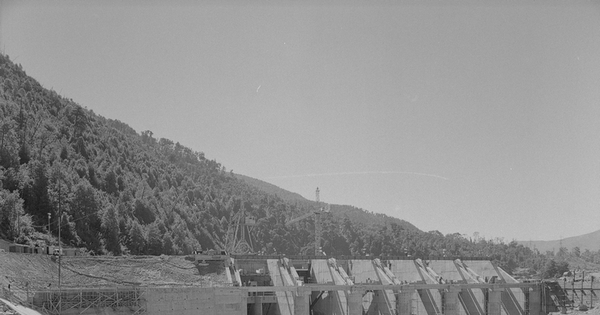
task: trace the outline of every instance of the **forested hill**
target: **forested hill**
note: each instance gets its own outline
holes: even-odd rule
[[[62,218],[62,241],[67,244],[84,247],[96,253],[130,254],[185,254],[201,248],[224,248],[234,216],[242,209],[257,219],[253,232],[255,249],[264,253],[299,254],[312,253],[314,222],[310,219],[285,227],[285,221],[315,209],[314,202],[295,197],[292,192],[284,196],[274,190],[239,178],[216,161],[207,159],[204,155],[169,139],[156,139],[150,130],[138,133],[123,122],[102,117],[51,90],[45,89],[6,56],[0,54],[0,237],[22,243],[36,242],[46,238],[49,212],[51,236],[57,237],[59,212]],[[487,256],[498,261],[509,270],[519,265],[541,269],[545,258],[518,244],[479,239],[473,240],[457,233],[445,236],[436,231],[422,232],[407,222],[347,206],[332,206],[330,213],[321,216],[323,231],[323,251],[330,255],[368,254],[373,256],[405,254],[425,258],[435,256]]]
[[[257,179],[247,176],[239,174],[235,174],[236,178],[240,179],[250,185],[255,187],[264,192],[277,196],[283,200],[289,202],[294,202],[299,201],[303,202],[308,200],[296,193],[291,192],[280,188],[274,185],[261,180]]]
[[[382,225],[394,223],[407,229],[421,232],[415,226],[410,223],[400,219],[381,214],[377,214],[355,207],[348,205],[343,205],[331,204],[330,207],[331,212],[335,214],[339,214],[343,217],[347,217],[351,222],[361,222],[365,225]],[[236,177],[264,192],[274,195],[289,203],[295,203],[299,202],[305,204],[309,208],[317,208],[316,203],[310,201],[298,194],[283,189],[267,182],[243,175],[239,174],[235,174]]]

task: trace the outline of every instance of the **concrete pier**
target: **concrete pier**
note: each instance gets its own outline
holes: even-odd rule
[[[444,308],[443,315],[459,315],[460,311],[459,307],[460,305],[459,301],[458,296],[460,292],[460,288],[455,286],[450,286],[444,293]]]

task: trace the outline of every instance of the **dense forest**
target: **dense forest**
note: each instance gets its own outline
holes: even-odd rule
[[[317,204],[292,193],[278,194],[276,189],[267,189],[265,183],[235,175],[216,161],[207,159],[203,153],[195,151],[169,139],[156,139],[149,130],[138,133],[122,121],[105,118],[42,86],[5,55],[0,55],[0,237],[20,243],[56,242],[61,221],[61,241],[66,245],[86,248],[90,253],[115,255],[132,254],[188,254],[195,250],[227,247],[237,213],[244,213],[257,221],[252,230],[254,250],[266,254],[312,254],[314,238],[314,222],[311,218],[286,227],[285,221],[316,209]],[[489,240],[457,234],[442,235],[439,231],[424,232],[402,220],[348,206],[332,205],[330,212],[321,215],[323,234],[322,250],[329,255],[409,256],[421,258],[478,256],[490,258],[510,272],[521,266],[535,272],[557,273],[557,263],[560,259],[552,253],[538,253],[515,242],[506,243],[499,239]],[[586,253],[593,260],[599,255]]]

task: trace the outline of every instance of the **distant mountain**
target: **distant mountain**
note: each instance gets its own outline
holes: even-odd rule
[[[547,251],[553,251],[558,252],[562,241],[562,246],[570,250],[578,246],[582,252],[587,249],[591,251],[596,251],[600,250],[600,230],[583,235],[565,238],[561,240],[541,241],[518,241],[518,243],[533,249],[533,248],[537,249],[540,253],[544,253]]]

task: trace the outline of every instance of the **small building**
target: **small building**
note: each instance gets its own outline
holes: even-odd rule
[[[9,252],[18,253],[33,253],[33,249],[30,245],[26,245],[14,243],[9,245]]]
[[[81,248],[67,247],[62,247],[62,256],[83,256],[83,253]],[[59,251],[59,247],[57,246],[49,246],[48,249],[48,254],[51,255],[58,255]]]
[[[63,248],[63,255],[66,256],[81,256],[81,252],[79,248]]]
[[[0,250],[4,250],[5,252],[9,252],[9,247],[11,243],[12,242],[5,241],[7,240],[0,239]]]

